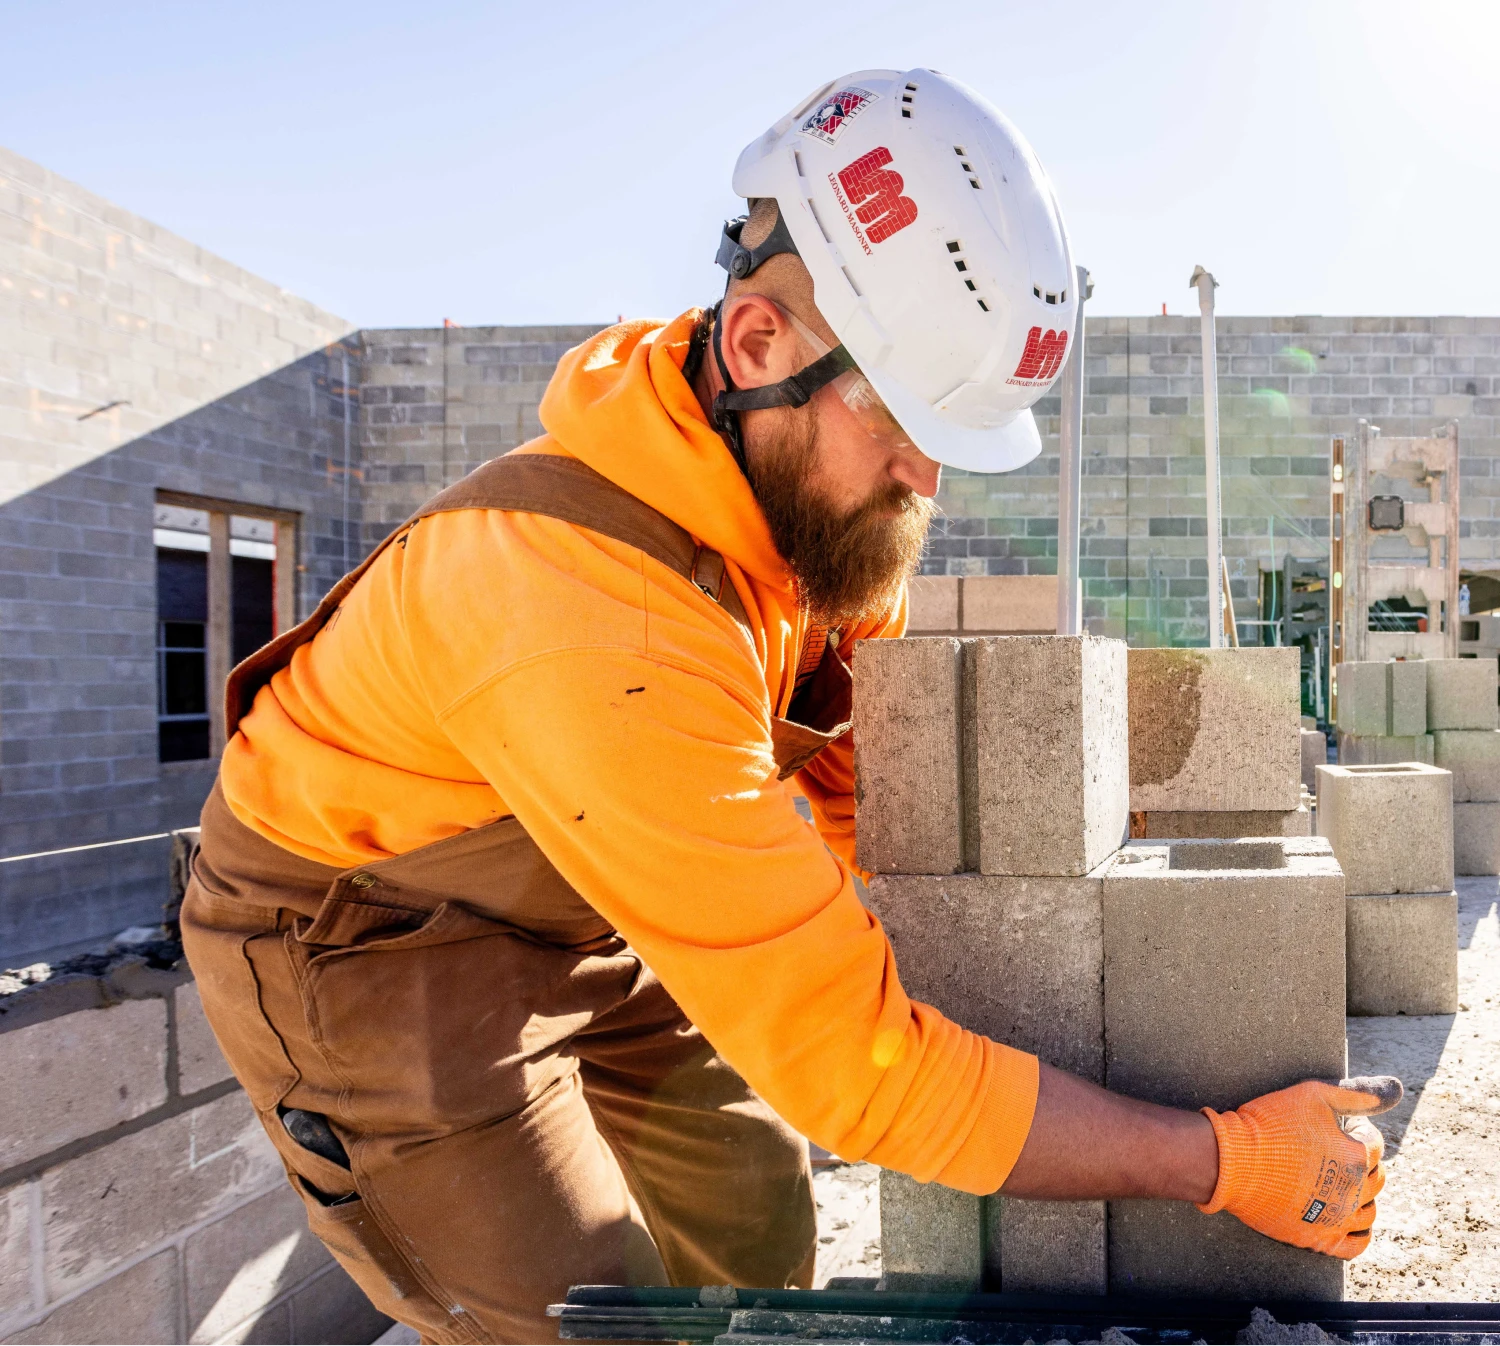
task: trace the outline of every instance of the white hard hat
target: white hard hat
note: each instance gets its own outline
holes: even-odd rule
[[[907,435],[929,458],[978,473],[1015,469],[1038,455],[1041,441],[1030,408],[1061,373],[1080,309],[1068,239],[1051,184],[1030,146],[998,110],[963,84],[930,70],[856,72],[819,89],[741,153],[732,180],[737,196],[776,199],[782,225],[754,251],[738,246],[738,227],[729,227],[719,257],[734,276],[743,276],[774,252],[795,250],[811,274],[817,308]]]

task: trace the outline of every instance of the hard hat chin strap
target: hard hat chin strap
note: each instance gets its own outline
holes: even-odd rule
[[[841,343],[798,372],[774,384],[739,390],[730,374],[722,352],[722,299],[712,312],[712,347],[723,388],[715,397],[712,408],[713,426],[725,439],[742,472],[747,470],[738,412],[782,406],[801,407],[818,391],[844,372],[858,368],[852,356]],[[716,261],[730,273],[730,279],[744,279],[769,258],[782,253],[798,253],[779,213],[776,224],[766,239],[754,249],[746,249],[739,241],[746,216],[726,222]]]

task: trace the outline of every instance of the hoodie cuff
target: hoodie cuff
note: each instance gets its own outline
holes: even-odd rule
[[[987,1063],[985,1087],[977,1118],[967,1138],[934,1181],[978,1196],[996,1193],[1008,1177],[1023,1148],[1035,1116],[1039,1085],[1039,1059],[1034,1055],[986,1039]]]

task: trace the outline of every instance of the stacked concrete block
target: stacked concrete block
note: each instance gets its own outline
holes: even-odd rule
[[[1327,841],[1309,838],[1223,841],[1131,842],[1103,870],[1106,1079],[1110,1089],[1175,1107],[1225,1109],[1310,1077],[1337,1078],[1344,1072],[1344,903],[1342,874]],[[1112,1293],[1341,1299],[1343,1263],[1269,1240],[1224,1213],[1208,1217],[1184,1202],[1114,1201],[1109,1214],[1109,1280]]]
[[[1383,766],[1326,766],[1319,769],[1318,830],[1329,841],[1345,871],[1348,1009],[1351,1014],[1433,1014],[1457,1010],[1457,897],[1453,889],[1454,867],[1451,773],[1418,762]]]
[[[904,988],[965,1026],[1095,1081],[1103,1080],[1104,1030],[1101,866],[1121,844],[1129,813],[1125,647],[1089,637],[1046,636],[964,640],[914,639],[861,644],[854,660],[859,857],[876,872],[869,899],[893,943]],[[894,1289],[1004,1289],[1101,1293],[1105,1290],[1105,1205],[974,1197],[886,1173],[881,1198],[886,1284]]]
[[[1048,634],[1056,631],[1058,583],[1056,575],[997,575],[959,576],[918,576],[909,582],[908,636]]]
[[[1292,648],[1210,650],[1206,649],[1130,649],[1129,654],[1130,748],[1132,835],[1138,837],[1215,837],[1307,835],[1310,820],[1301,803],[1302,733],[1300,722],[1300,654]]]
[[[1455,867],[1459,874],[1490,875],[1500,873],[1500,759],[1500,721],[1497,717],[1496,683],[1497,663],[1492,658],[1431,661],[1428,706],[1433,730],[1434,764],[1453,773],[1454,843]]]
[[[967,644],[964,688],[973,708],[965,723],[965,755],[972,785],[965,798],[966,854],[972,867],[985,874],[1078,875],[1088,873],[1117,849],[1127,834],[1129,807],[1128,731],[1125,711],[1127,679],[1126,650],[1122,643],[1088,637],[1039,636],[980,639]]]
[[[155,971],[136,958],[95,977],[73,972],[0,994],[0,1302],[0,1339],[8,1342],[227,1341],[372,1341],[389,1325],[310,1231],[302,1202],[286,1183],[280,1163],[245,1094],[237,1087],[205,1021],[195,985],[181,973]]]
[[[1338,695],[1337,726],[1340,764],[1347,765],[1380,765],[1411,761],[1431,764],[1434,759],[1434,745],[1428,722],[1428,672],[1435,661],[1412,660],[1340,662],[1336,672]]]

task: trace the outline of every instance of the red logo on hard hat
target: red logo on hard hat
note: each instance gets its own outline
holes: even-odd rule
[[[1022,356],[1010,381],[1046,381],[1052,379],[1060,368],[1066,353],[1068,334],[1066,330],[1060,332],[1049,330],[1044,334],[1038,325],[1030,329]]]
[[[877,147],[840,171],[837,175],[861,224],[866,225],[869,243],[880,243],[915,220],[918,213],[915,201],[903,195],[904,181],[899,172],[884,167],[892,162],[892,155],[886,147]]]

